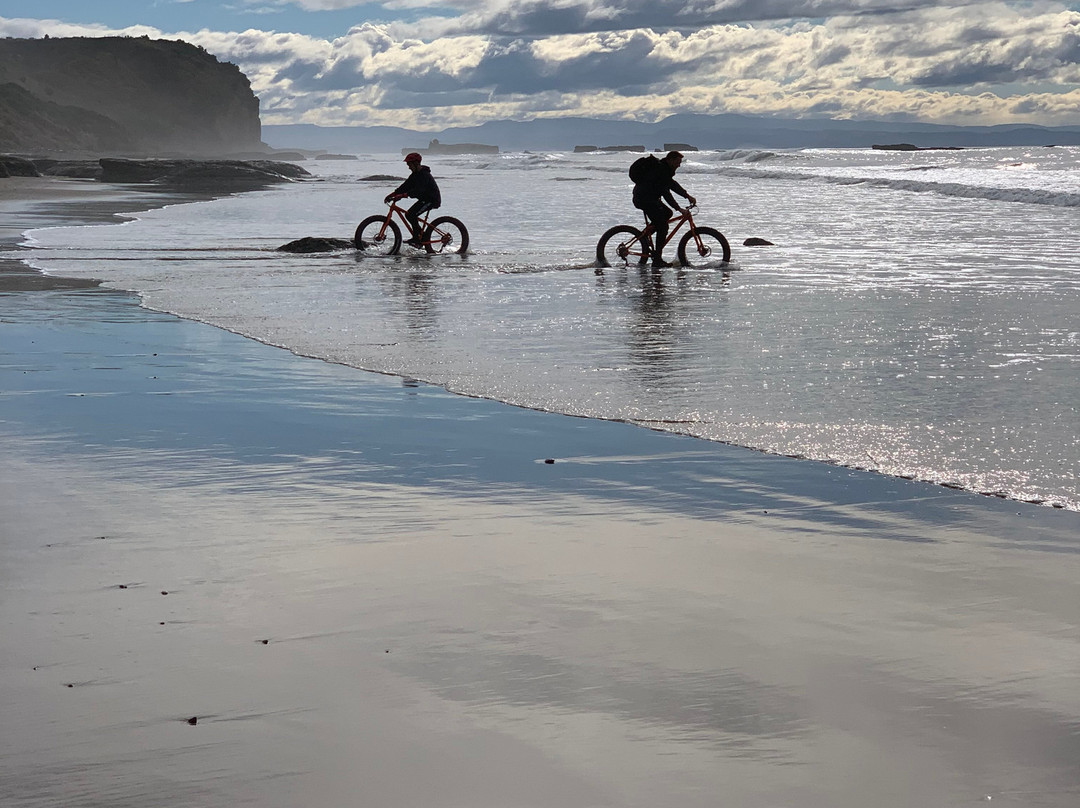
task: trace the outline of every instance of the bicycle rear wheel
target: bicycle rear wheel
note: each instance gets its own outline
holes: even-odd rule
[[[619,225],[611,228],[603,234],[597,244],[596,251],[596,261],[603,266],[610,266],[614,263],[626,265],[631,262],[644,263],[648,260],[650,250],[648,242],[637,228],[627,225]]]
[[[691,263],[689,258],[693,258],[701,263],[711,263],[726,262],[730,260],[731,252],[729,244],[723,234],[711,227],[697,227],[696,231],[700,241],[700,248],[695,241],[693,232],[687,232],[680,241],[677,254],[681,264],[686,267]]]
[[[354,247],[368,255],[392,255],[397,253],[401,244],[401,234],[400,229],[394,221],[387,221],[386,215],[372,215],[363,220],[357,227],[354,237]],[[383,231],[384,222],[386,226]]]
[[[465,253],[469,243],[469,235],[464,223],[453,217],[446,216],[438,218],[431,222],[423,238],[426,250],[431,253]]]

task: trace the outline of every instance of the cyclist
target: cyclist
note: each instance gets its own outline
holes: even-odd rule
[[[672,210],[662,203],[661,198],[678,211],[684,210],[675,202],[672,191],[686,198],[692,206],[697,201],[673,177],[683,160],[683,155],[677,151],[671,151],[660,160],[651,155],[636,161],[640,166],[633,190],[633,205],[644,212],[647,219],[654,229],[654,241],[655,249],[652,256],[652,268],[671,267],[669,262],[663,260],[662,255],[663,246],[666,239]]]
[[[431,173],[430,168],[422,165],[422,157],[419,153],[413,152],[405,156],[404,161],[410,169],[410,174],[400,186],[384,198],[384,202],[388,203],[395,200],[407,197],[417,199],[405,212],[412,230],[412,237],[404,243],[414,247],[419,246],[422,235],[420,231],[419,217],[430,210],[441,207],[441,195],[439,187]]]

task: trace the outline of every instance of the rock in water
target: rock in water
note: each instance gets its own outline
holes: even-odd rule
[[[353,241],[333,238],[305,237],[290,242],[277,248],[278,251],[294,253],[307,253],[326,252],[353,249]]]

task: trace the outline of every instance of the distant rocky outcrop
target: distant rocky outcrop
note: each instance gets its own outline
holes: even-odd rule
[[[898,143],[894,144],[872,144],[872,149],[877,150],[912,151],[935,150],[962,150],[961,147],[949,146],[940,146],[922,147],[908,143]]]
[[[673,142],[671,143],[664,143],[662,150],[666,152],[675,151],[683,152],[692,151],[698,151],[699,149],[695,146],[684,143]]]
[[[402,148],[401,153],[405,155],[411,152],[417,152],[424,155],[450,155],[473,154],[499,154],[499,147],[495,145],[490,145],[478,143],[469,143],[447,144],[440,143],[438,139],[431,139],[427,148]]]
[[[82,152],[138,155],[224,156],[241,151],[266,151],[261,139],[259,104],[247,79],[236,65],[220,62],[205,50],[185,42],[124,37],[87,38],[0,39],[0,151],[43,154]]]
[[[645,145],[615,145],[603,146],[581,145],[575,145],[573,151],[577,153],[604,152],[646,152]]]

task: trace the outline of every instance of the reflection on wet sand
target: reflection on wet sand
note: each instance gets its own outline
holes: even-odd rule
[[[927,485],[755,453],[617,424],[531,412],[298,357],[217,330],[144,311],[123,295],[97,291],[40,297],[36,308],[0,299],[6,356],[0,409],[3,509],[0,580],[6,628],[0,637],[0,793],[20,804],[143,806],[449,805],[798,806],[805,808],[995,805],[1066,807],[1079,797],[1080,732],[1076,515],[976,497]],[[642,294],[638,321],[661,334],[681,292],[655,286]],[[428,298],[403,276],[401,291]]]

